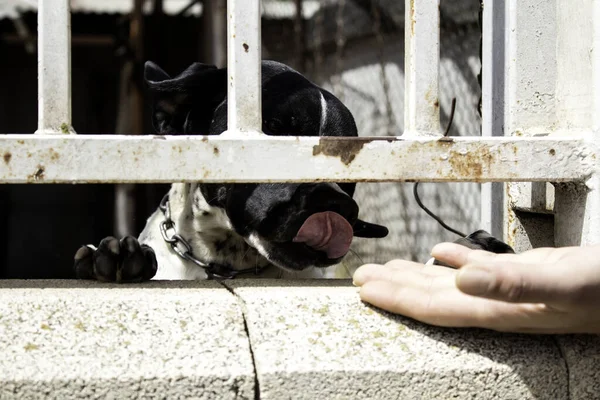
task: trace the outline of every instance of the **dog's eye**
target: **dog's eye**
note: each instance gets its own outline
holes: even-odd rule
[[[283,126],[283,122],[278,119],[271,119],[267,121],[267,127],[269,131],[273,133],[277,133],[281,131]]]

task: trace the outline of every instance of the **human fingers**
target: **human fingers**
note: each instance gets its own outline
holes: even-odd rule
[[[465,327],[478,325],[474,319],[473,305],[466,302],[462,305],[460,300],[469,296],[456,291],[451,300],[448,292],[437,284],[435,289],[430,286],[434,283],[429,280],[434,278],[422,275],[422,279],[428,281],[420,285],[413,282],[410,285],[387,281],[370,281],[361,286],[360,295],[362,300],[382,309],[409,317],[428,324],[449,327]]]
[[[435,265],[426,265],[414,262],[399,259],[388,261],[385,265],[377,264],[366,264],[358,268],[353,275],[353,284],[360,286],[368,281],[378,280],[391,281],[391,282],[404,280],[407,271],[413,271],[423,273],[429,275],[441,275],[452,274],[455,270]]]
[[[502,262],[540,263],[545,262],[554,262],[559,260],[570,253],[573,248],[539,248],[530,250],[517,254],[496,254],[488,251],[471,249],[455,243],[440,243],[433,247],[431,254],[437,259],[455,267],[459,268],[466,264],[479,262],[483,263],[495,261]]]
[[[555,312],[547,309],[542,305],[536,304],[513,304],[469,296],[459,291],[449,277],[428,277],[423,275],[421,284],[413,283],[409,285],[386,281],[370,281],[361,287],[360,296],[362,300],[390,312],[403,315],[428,324],[446,327],[474,327],[505,331],[537,333],[548,333],[558,331],[557,326],[563,318],[555,318]]]
[[[452,266],[459,268],[468,263],[476,261],[484,262],[488,262],[496,259],[500,256],[508,256],[508,260],[515,254],[497,254],[482,250],[476,250],[454,243],[441,243],[436,245],[432,248],[431,255],[438,260]],[[505,260],[507,257],[503,257]]]
[[[564,266],[558,264],[520,263],[496,259],[488,261],[479,261],[463,266],[456,275],[456,285],[458,289],[469,295],[515,303],[540,303],[557,304],[567,302],[573,294],[574,287]]]

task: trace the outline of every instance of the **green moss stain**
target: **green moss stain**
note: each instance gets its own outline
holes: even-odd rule
[[[329,306],[327,305],[325,305],[317,309],[314,310],[322,316],[323,316],[327,315],[329,312]]]
[[[25,351],[29,352],[30,351],[38,350],[39,348],[39,346],[35,344],[31,343],[27,343],[24,347]]]

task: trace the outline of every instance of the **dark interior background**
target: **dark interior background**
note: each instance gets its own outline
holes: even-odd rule
[[[114,185],[0,185],[0,278],[72,278],[72,257],[80,244],[97,243],[104,237],[113,234]],[[78,134],[112,134],[115,130],[117,113],[119,76],[124,57],[118,50],[128,29],[128,20],[121,15],[107,14],[72,14],[72,34],[74,38],[81,35],[94,35],[112,40],[104,40],[97,44],[83,44],[74,42],[72,49],[72,95],[73,125]],[[0,133],[33,133],[37,127],[37,54],[27,52],[23,43],[13,40],[0,40]],[[146,16],[145,58],[154,60],[169,71],[179,71],[198,59],[202,51],[199,41],[200,18],[169,16],[158,17]],[[146,219],[155,208],[168,185],[135,185],[136,209],[135,224],[136,234],[142,230]],[[11,20],[0,20],[0,36],[12,38],[15,30]],[[26,13],[22,18],[33,33],[36,29],[36,13]],[[145,132],[152,133],[147,107],[145,113]]]
[[[97,244],[104,236],[115,235],[114,218],[114,202],[115,184],[74,185],[12,185],[0,184],[0,279],[11,278],[73,278],[72,257],[80,245],[90,243]],[[119,102],[119,80],[123,64],[131,55],[126,49],[132,15],[82,12],[72,11],[72,30],[72,104],[73,126],[78,134],[111,134],[115,132]],[[33,134],[37,127],[37,52],[27,52],[25,42],[19,39],[13,21],[9,18],[0,19],[0,133]],[[193,62],[206,60],[210,51],[205,27],[208,23],[202,15],[165,14],[150,11],[144,17],[144,60],[153,60],[172,75],[180,71]],[[169,185],[147,185],[135,185],[135,236],[141,232],[149,215],[154,212]],[[285,44],[293,42],[293,20],[285,17],[274,20],[263,20],[263,38],[273,43],[271,55],[290,50]],[[34,37],[37,29],[37,13],[24,11],[20,17]],[[152,133],[148,102],[144,103],[144,133]],[[136,73],[142,86],[142,67],[140,63]]]

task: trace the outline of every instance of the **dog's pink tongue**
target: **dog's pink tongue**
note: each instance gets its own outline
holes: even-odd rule
[[[328,211],[311,215],[302,225],[293,241],[305,244],[317,250],[325,252],[328,258],[333,259],[344,256],[348,251],[353,238],[353,230],[349,222],[340,215],[334,212]]]

